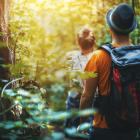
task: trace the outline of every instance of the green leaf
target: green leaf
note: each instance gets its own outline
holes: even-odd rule
[[[55,140],[63,140],[65,137],[63,133],[59,132],[53,132],[52,135],[52,139]]]
[[[11,97],[16,95],[18,93],[15,92],[11,89],[7,89],[7,91],[6,89],[4,93],[6,93],[3,95],[8,96],[10,97],[11,95]]]
[[[95,114],[97,111],[96,109],[84,109],[86,110],[79,111],[78,114],[80,116],[86,116]]]

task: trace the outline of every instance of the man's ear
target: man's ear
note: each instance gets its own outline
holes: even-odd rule
[[[112,37],[113,33],[112,29],[109,29],[109,32]]]
[[[116,36],[116,35],[112,29],[110,27],[109,32],[111,36],[111,38],[115,38]]]

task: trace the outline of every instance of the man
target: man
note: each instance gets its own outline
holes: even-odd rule
[[[95,78],[89,78],[85,80],[84,88],[83,93],[80,100],[80,109],[83,109],[90,108],[92,104],[92,100],[94,97],[97,86],[98,88],[98,94],[103,97],[105,96],[109,96],[111,88],[111,78],[110,78],[112,62],[110,55],[104,50],[102,49],[98,49],[100,50],[95,51],[93,55],[86,66],[85,71],[97,73],[97,77]],[[112,42],[111,44],[112,48],[120,48],[124,46],[132,46],[131,41],[129,35],[137,26],[137,23],[134,14],[133,9],[128,5],[124,3],[119,5],[115,8],[109,11],[106,16],[106,21],[110,28],[110,33],[112,38]],[[94,123],[93,121],[94,128],[94,132],[90,139],[93,140],[136,140],[136,137],[137,133],[136,129],[130,130],[129,132],[125,131],[118,131],[114,129],[112,130],[109,126],[107,121],[104,115],[99,111],[94,116]],[[102,100],[99,100],[100,104],[103,106],[105,106],[104,102],[100,102]],[[81,118],[81,123],[84,122],[84,118]]]
[[[94,37],[91,29],[87,27],[83,27],[79,32],[77,35],[77,39],[78,45],[80,50],[76,51],[72,51],[67,54],[67,56],[70,62],[71,62],[71,66],[70,71],[76,72],[81,71],[79,72],[83,72],[86,64],[91,56],[95,47],[95,39]],[[80,77],[81,76],[78,76],[74,79],[70,80],[70,90],[69,90],[67,99],[66,104],[66,109],[69,111],[73,109],[78,109],[79,107],[80,98],[82,89],[80,88],[83,88],[83,82]],[[77,118],[74,117],[67,120],[65,125],[68,127],[77,127],[79,124],[79,117]]]

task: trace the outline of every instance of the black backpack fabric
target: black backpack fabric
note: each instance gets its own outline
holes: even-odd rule
[[[136,129],[140,127],[140,46],[125,46],[118,48],[113,48],[110,44],[106,44],[101,47],[101,49],[105,50],[110,55],[112,60],[111,73],[110,79],[111,81],[111,87],[109,95],[106,97],[100,97],[98,100],[100,101],[97,103],[97,107],[99,104],[101,111],[101,112],[105,117],[108,124],[110,128],[115,129],[121,130]]]

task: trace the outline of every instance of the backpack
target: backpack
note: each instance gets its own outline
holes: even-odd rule
[[[105,102],[102,98],[102,100],[100,104],[103,103],[102,106],[102,111],[103,115],[104,115],[109,127],[113,129],[124,130],[129,130],[136,129],[140,127],[140,46],[133,46],[135,45],[130,46],[126,46],[118,48],[113,48],[111,44],[106,44],[101,47],[101,50],[102,49],[108,53],[111,57],[112,61],[110,78],[111,82],[111,87],[109,95],[105,98]]]

